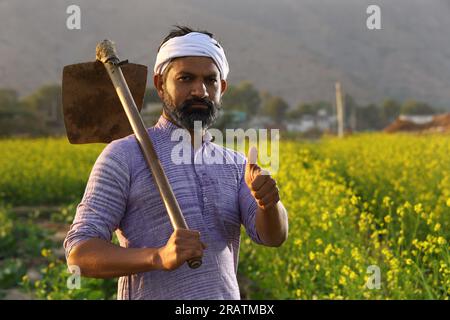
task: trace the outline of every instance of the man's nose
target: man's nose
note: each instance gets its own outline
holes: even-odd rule
[[[195,82],[193,87],[191,91],[191,95],[196,97],[203,98],[208,97],[209,95],[207,91],[205,83],[202,81],[199,81]]]

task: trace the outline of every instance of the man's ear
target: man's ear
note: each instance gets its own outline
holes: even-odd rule
[[[223,79],[221,79],[221,97],[224,94],[227,88],[227,81]]]
[[[163,75],[159,74],[154,74],[153,78],[153,82],[159,96],[162,100],[164,96],[163,83]]]

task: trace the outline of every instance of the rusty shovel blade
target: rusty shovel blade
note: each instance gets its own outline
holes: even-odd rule
[[[69,65],[64,67],[63,71],[62,90],[63,110],[65,126],[69,141],[73,144],[96,143],[108,143],[112,141],[129,135],[133,132],[114,87],[102,62],[96,61]],[[141,110],[144,98],[147,76],[147,67],[139,64],[128,63],[121,66],[121,68],[137,107]]]

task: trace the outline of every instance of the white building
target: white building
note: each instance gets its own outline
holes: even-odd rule
[[[412,122],[412,123],[420,125],[429,123],[433,121],[434,116],[432,115],[400,115],[399,118],[399,120],[404,121]]]
[[[300,119],[287,121],[286,125],[287,131],[300,132],[306,132],[311,130],[316,129],[320,131],[327,131],[332,129],[336,122],[336,116],[328,116],[326,110],[319,110],[316,115],[303,115]]]

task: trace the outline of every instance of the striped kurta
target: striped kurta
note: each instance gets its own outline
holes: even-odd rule
[[[241,299],[236,276],[237,272],[240,240],[240,228],[243,224],[247,233],[254,242],[261,243],[255,229],[255,219],[257,205],[244,180],[245,158],[242,154],[212,143],[210,134],[206,133],[200,147],[194,150],[189,141],[182,142],[178,139],[180,131],[187,133],[161,116],[157,124],[147,130],[190,229],[200,231],[202,241],[208,246],[204,251],[202,267],[192,270],[185,264],[173,271],[152,271],[121,277],[118,283],[118,299]],[[173,231],[168,215],[134,135],[110,143],[99,156],[91,172],[82,200],[77,207],[76,215],[64,243],[67,257],[73,247],[85,240],[92,238],[99,238],[111,241],[113,231],[117,234],[121,247],[131,248],[160,247],[165,245]]]

